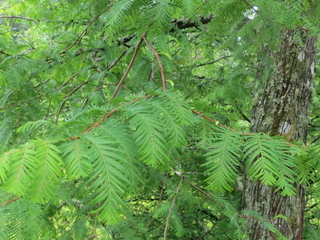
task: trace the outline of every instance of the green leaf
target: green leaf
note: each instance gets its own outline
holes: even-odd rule
[[[233,190],[233,186],[238,175],[238,170],[239,162],[241,158],[241,148],[240,150],[241,143],[238,133],[227,129],[221,128],[219,134],[217,132],[211,140],[212,142],[209,146],[210,150],[203,156],[207,158],[207,162],[202,165],[205,169],[205,173],[209,175],[206,180],[209,189],[213,189],[219,192],[222,192],[226,190],[229,191]]]

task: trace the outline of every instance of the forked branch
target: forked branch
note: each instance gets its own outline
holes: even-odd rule
[[[158,53],[152,46],[148,41],[144,35],[143,38],[143,39],[152,52],[153,52],[157,59],[159,66],[161,75],[162,83],[162,88],[165,92],[166,88],[166,81],[165,77],[164,70],[160,57]]]

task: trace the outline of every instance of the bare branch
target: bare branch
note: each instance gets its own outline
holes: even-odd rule
[[[85,35],[88,29],[102,14],[112,7],[113,1],[110,1],[110,2],[107,7],[103,9],[100,13],[93,18],[85,28],[80,34],[76,40],[68,47],[64,50],[63,51],[62,53],[64,53],[68,51],[70,49],[75,45],[81,42],[81,40]]]
[[[162,88],[165,92],[166,88],[166,81],[165,77],[164,70],[160,57],[158,53],[152,46],[148,41],[145,36],[143,36],[143,40],[145,41],[147,45],[154,54],[156,56],[159,66],[161,75],[162,83]]]
[[[176,193],[174,197],[170,208],[166,219],[165,226],[164,235],[163,239],[166,240],[167,238],[167,232],[169,224],[169,221],[173,207],[174,207],[177,196],[182,184],[184,178],[182,177],[176,190]]]
[[[145,36],[145,33],[144,33],[137,44],[132,57],[128,66],[124,74],[120,80],[111,98],[114,99],[117,94],[121,86],[128,74],[132,67],[133,63],[135,59],[141,44],[142,44],[144,36]]]

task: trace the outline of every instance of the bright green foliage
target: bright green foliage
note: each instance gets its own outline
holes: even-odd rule
[[[250,118],[253,92],[263,92],[264,81],[272,72],[272,61],[264,51],[266,46],[276,52],[281,31],[285,28],[308,28],[311,34],[319,34],[320,1],[303,1],[257,0],[249,1],[151,0],[27,1],[0,1],[0,188],[0,239],[248,239],[247,218],[257,218],[268,230],[277,231],[274,226],[257,213],[241,211],[241,180],[245,171],[254,180],[273,186],[283,195],[294,195],[297,182],[307,185],[308,199],[306,236],[317,240],[319,212],[314,208],[319,202],[319,147],[319,88],[315,89],[308,140],[313,146],[302,148],[299,142],[292,146],[283,140],[265,135],[249,133]]]
[[[248,138],[243,147],[244,153],[245,151],[244,158],[246,161],[248,175],[252,178],[261,180],[262,183],[268,185],[273,185],[277,186],[277,190],[282,190],[282,194],[286,195],[290,195],[294,194],[294,187],[290,184],[294,181],[295,173],[292,169],[296,168],[294,163],[295,159],[288,153],[294,152],[290,149],[292,145],[288,145],[282,141],[276,140],[270,141],[266,135],[255,135]]]

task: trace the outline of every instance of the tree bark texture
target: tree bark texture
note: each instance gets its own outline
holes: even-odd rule
[[[310,101],[312,97],[314,70],[316,55],[317,36],[309,36],[307,31],[303,30],[299,31],[287,30],[282,31],[281,41],[278,52],[270,53],[274,60],[274,71],[267,80],[265,88],[263,93],[258,93],[257,100],[254,104],[251,122],[251,131],[256,133],[261,132],[270,134],[283,136],[287,141],[301,141],[306,142],[309,107]],[[262,185],[261,182],[252,182],[245,176],[244,192],[243,199],[244,209],[257,212],[266,219],[266,222],[270,222],[280,231],[282,235],[289,239],[302,239],[303,222],[305,206],[305,191],[304,186],[297,186],[297,192],[295,196],[281,196],[273,187]],[[254,240],[266,239],[277,239],[277,236],[264,228],[263,223],[253,219],[248,220],[249,229],[251,229],[250,238]],[[274,218],[279,215],[287,217],[286,221],[283,217]]]

